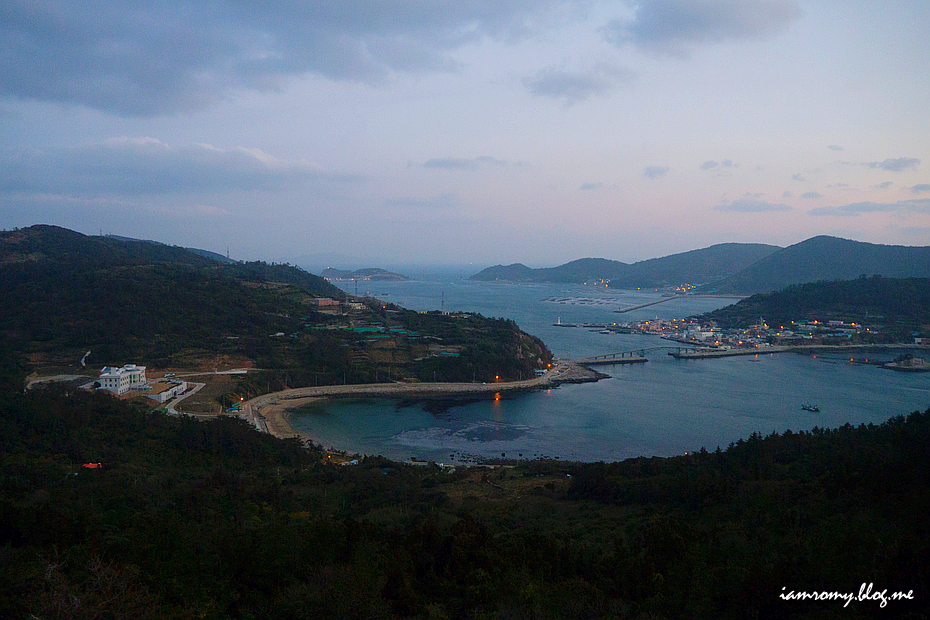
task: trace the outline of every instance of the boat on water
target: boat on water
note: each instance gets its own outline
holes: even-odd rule
[[[819,412],[820,410],[818,406],[810,404],[802,404],[801,407],[803,410],[813,412]]]

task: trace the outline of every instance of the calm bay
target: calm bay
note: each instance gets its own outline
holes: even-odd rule
[[[892,361],[902,350],[876,351],[851,357],[838,354],[810,356],[786,353],[704,360],[675,360],[664,350],[647,351],[648,364],[600,367],[610,378],[592,384],[564,385],[556,389],[504,396],[500,399],[413,401],[389,399],[343,399],[321,402],[293,412],[291,426],[325,446],[365,454],[378,454],[397,460],[419,459],[457,463],[498,458],[516,459],[551,458],[586,461],[611,461],[640,456],[671,456],[702,448],[713,450],[758,432],[763,434],[886,421],[888,417],[930,407],[930,374],[898,373],[858,362],[868,357],[870,361]],[[662,299],[656,291],[629,291],[579,285],[487,283],[439,276],[412,281],[359,283],[360,291],[410,309],[478,312],[486,316],[513,318],[522,329],[543,339],[557,357],[577,358],[629,350],[678,345],[655,336],[604,334],[583,328],[556,327],[553,323],[608,323],[657,318],[682,318],[734,303],[732,298],[680,297],[621,315],[613,310]],[[820,412],[802,411],[801,403],[817,403]],[[343,289],[355,294],[355,283],[341,282]]]

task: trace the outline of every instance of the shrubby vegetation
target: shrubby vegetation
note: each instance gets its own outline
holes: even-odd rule
[[[334,467],[320,451],[260,434],[239,420],[223,418],[208,423],[142,411],[108,396],[54,387],[22,393],[22,368],[7,347],[0,372],[0,618],[673,618],[819,618],[924,617],[924,601],[930,586],[930,411],[895,417],[884,424],[747,438],[722,450],[672,458],[643,458],[610,464],[535,462],[508,469],[459,469],[454,473],[367,457],[358,466]],[[876,602],[781,601],[782,589],[857,592],[862,583],[917,594],[915,603],[897,601],[880,610]],[[83,468],[88,462],[103,463],[103,469]]]

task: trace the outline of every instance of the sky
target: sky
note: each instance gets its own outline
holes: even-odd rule
[[[930,4],[924,0],[576,0],[172,0],[0,0],[0,229],[52,223],[88,234],[113,234],[229,253],[234,258],[319,266],[558,264],[586,256],[632,262],[727,242],[790,245],[821,234],[884,244],[930,245]]]

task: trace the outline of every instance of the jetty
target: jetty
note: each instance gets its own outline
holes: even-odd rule
[[[705,347],[698,348],[690,347],[681,347],[667,353],[677,359],[701,359],[770,354],[787,352],[805,354],[851,352],[883,350],[908,349],[927,349],[926,345],[917,345],[905,343],[876,343],[874,344],[853,344],[831,345],[818,344],[810,345],[773,346],[747,348],[740,348],[720,349]]]
[[[631,364],[646,363],[648,360],[645,356],[646,349],[639,350],[627,351],[601,355],[575,360],[576,364],[586,367],[604,365]]]
[[[664,297],[660,299],[624,308],[617,309],[613,312],[620,313],[624,313],[643,308],[662,303],[666,302],[670,300],[678,298],[680,296],[671,296],[667,297]]]
[[[722,349],[708,348],[704,347],[700,348],[681,347],[667,353],[677,359],[704,359],[737,356],[743,356],[787,352],[792,351],[793,347],[783,347],[771,346],[773,347],[755,348],[740,348]]]

